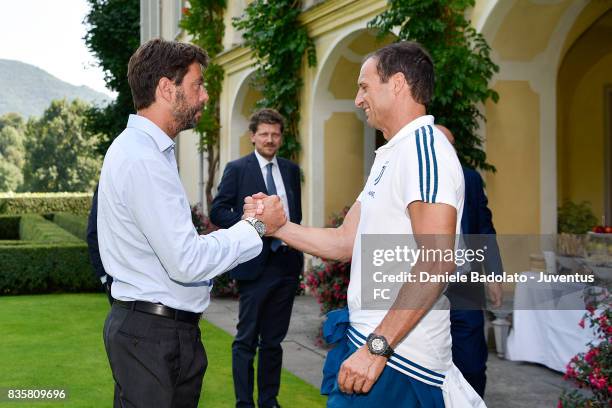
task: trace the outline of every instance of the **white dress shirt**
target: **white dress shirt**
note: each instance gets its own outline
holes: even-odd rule
[[[192,223],[190,207],[177,170],[173,140],[146,117],[130,115],[126,129],[118,136],[107,151],[102,168],[98,196],[98,230],[101,260],[107,273],[113,277],[112,294],[115,299],[126,301],[139,300],[163,304],[177,309],[202,313],[209,304],[210,279],[253,258],[261,252],[262,242],[254,228],[244,220],[227,229],[217,231],[205,236],[198,235]]]
[[[286,191],[280,170],[278,165],[278,161],[276,156],[276,154],[270,162],[255,150],[254,152],[261,170],[263,178],[267,189],[267,173],[268,171],[266,166],[270,163],[273,163],[272,170],[272,174],[277,193],[282,202],[284,210],[288,220],[290,219],[290,215],[287,195]],[[287,245],[282,241],[281,241],[282,245]]]

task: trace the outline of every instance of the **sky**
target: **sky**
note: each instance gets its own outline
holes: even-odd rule
[[[102,71],[97,65],[94,55],[89,52],[83,39],[86,29],[83,20],[89,9],[86,0],[0,0],[0,59],[16,60],[37,66],[64,81],[76,85],[85,85],[95,90],[112,96],[116,95],[106,88]]]

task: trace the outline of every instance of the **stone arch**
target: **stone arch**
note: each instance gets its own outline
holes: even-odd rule
[[[376,132],[366,124],[364,114],[354,106],[354,99],[357,89],[357,79],[362,60],[366,55],[392,40],[388,38],[380,43],[375,42],[376,33],[365,27],[365,22],[360,22],[343,28],[340,32],[334,33],[334,38],[321,59],[313,82],[308,137],[309,150],[303,158],[308,161],[308,170],[307,179],[313,180],[307,184],[311,201],[309,218],[315,226],[323,226],[332,213],[340,212],[344,206],[351,206],[363,186],[374,158]]]
[[[612,114],[612,44],[612,8],[595,20],[588,26],[582,24],[582,20],[577,22],[572,29],[572,35],[566,43],[565,52],[558,71],[557,88],[557,121],[558,125],[557,142],[559,202],[570,200],[576,202],[589,201],[598,219],[604,216],[608,225],[612,220],[612,167],[611,130],[609,126]]]
[[[557,219],[558,191],[557,135],[558,131],[557,108],[558,102],[557,87],[559,68],[573,40],[580,35],[575,31],[589,27],[588,22],[603,14],[611,6],[605,2],[589,2],[581,0],[516,0],[488,2],[479,0],[474,9],[473,23],[484,35],[493,49],[492,55],[500,67],[500,72],[493,78],[492,87],[511,94],[502,94],[499,105],[487,104],[487,116],[502,117],[498,111],[505,109],[521,110],[521,98],[530,97],[529,103],[538,111],[528,135],[522,135],[526,140],[538,141],[533,147],[537,154],[533,177],[537,190],[527,200],[534,203],[537,214],[531,217],[529,223],[540,226],[534,230],[519,231],[512,228],[520,224],[515,224],[506,231],[502,227],[501,232],[532,232],[551,233],[556,232]],[[494,125],[488,122],[483,135],[487,141],[487,154],[493,158],[497,149],[509,166],[518,159],[506,150],[501,154],[504,137],[513,135],[504,134],[503,129],[497,134]],[[504,187],[506,191],[498,196],[495,190],[495,179],[501,175],[487,175],[487,181],[490,187],[492,207],[504,207],[509,196],[517,196],[521,182],[517,173],[516,192],[509,191],[507,181]],[[518,103],[513,107],[503,100],[506,95],[506,102],[514,97]],[[503,210],[500,218],[512,219]]]
[[[251,69],[243,73],[239,81],[239,86],[237,86],[235,94],[230,97],[233,102],[230,116],[228,133],[229,137],[229,160],[233,160],[246,154],[253,150],[248,139],[248,119],[252,112],[256,102],[261,98],[261,93],[252,87],[251,83],[255,70]]]

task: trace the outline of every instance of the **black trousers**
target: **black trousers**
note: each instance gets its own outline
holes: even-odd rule
[[[204,373],[207,366],[207,359],[201,340],[200,328],[196,325],[167,318],[122,308],[114,305],[109,313],[104,326],[104,342],[115,382],[114,407],[130,408],[135,407],[151,407],[194,408],[198,405]]]
[[[288,331],[292,308],[298,284],[298,278],[301,267],[301,256],[294,250],[271,253],[263,272],[258,279],[251,281],[238,281],[239,299],[239,319],[236,336],[232,346],[232,364],[236,403],[236,407],[254,407],[253,395],[254,387],[254,357],[258,348],[258,367],[257,378],[259,407],[271,407],[277,405],[277,397],[279,392],[283,353],[281,345]]]

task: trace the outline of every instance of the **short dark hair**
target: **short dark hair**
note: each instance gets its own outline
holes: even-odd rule
[[[420,43],[409,41],[400,41],[386,46],[374,52],[366,57],[366,59],[372,57],[377,60],[377,72],[382,82],[386,83],[390,77],[399,72],[403,74],[410,88],[413,99],[420,104],[427,105],[433,98],[435,78],[433,62],[431,57],[425,48]]]
[[[277,110],[271,109],[265,108],[267,109],[262,109],[254,113],[250,118],[249,129],[253,134],[256,133],[258,127],[260,123],[271,124],[279,124],[281,132],[282,133],[284,129],[284,118]]]
[[[155,100],[155,91],[160,79],[164,77],[171,79],[176,85],[180,85],[191,64],[197,61],[206,69],[209,59],[206,51],[195,45],[173,41],[167,41],[157,38],[148,41],[140,46],[131,57],[128,64],[128,81],[131,91],[135,109],[139,110],[149,107]]]

